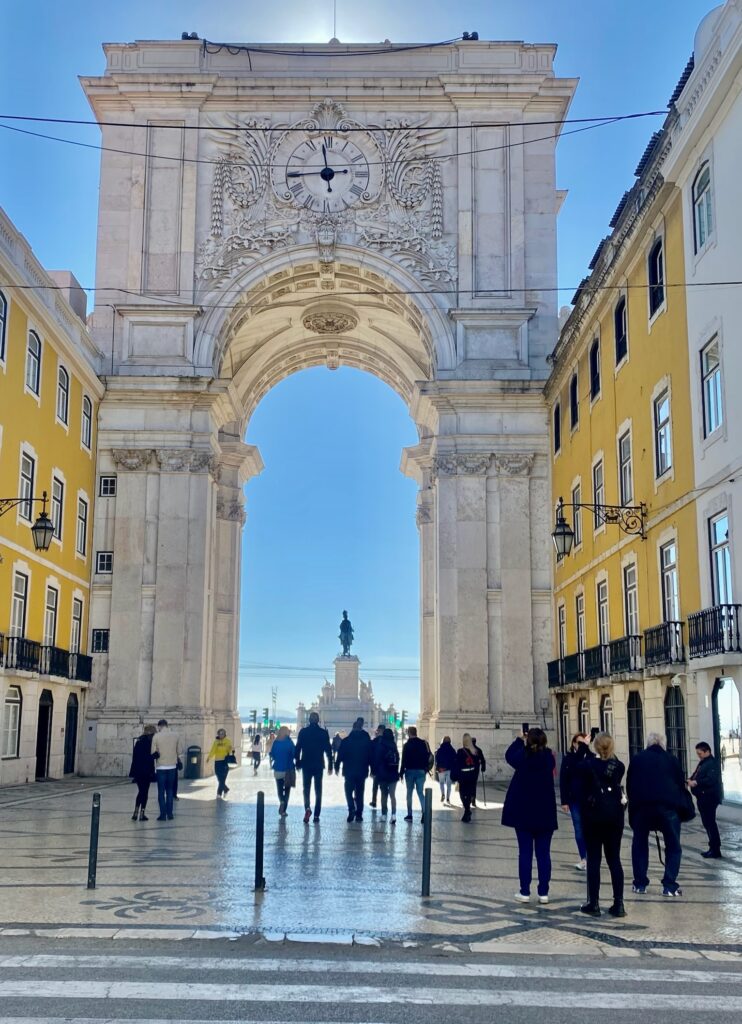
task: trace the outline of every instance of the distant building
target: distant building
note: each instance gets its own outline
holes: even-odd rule
[[[316,701],[307,709],[303,702],[297,706],[297,730],[307,723],[309,712],[316,711],[320,717],[320,724],[333,734],[349,732],[358,717],[363,717],[366,730],[373,731],[378,724],[394,720],[394,706],[386,710],[374,698],[372,683],[362,681],[359,677],[360,661],[355,655],[341,656],[335,658],[335,680],[333,684],[326,680]]]

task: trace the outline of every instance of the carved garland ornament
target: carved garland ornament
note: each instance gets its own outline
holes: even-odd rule
[[[488,470],[491,458],[490,454],[470,453],[438,456],[434,459],[432,468],[434,477],[456,475],[485,475]]]
[[[132,471],[138,471],[146,469],[154,453],[154,449],[122,449],[114,448],[111,452],[113,460],[118,469]]]
[[[495,468],[498,473],[510,476],[525,476],[529,475],[532,469],[534,461],[534,454],[514,453],[512,454],[496,454],[493,459]]]
[[[304,328],[316,334],[340,334],[355,329],[358,325],[358,318],[350,314],[333,311],[318,311],[305,315],[302,321]]]

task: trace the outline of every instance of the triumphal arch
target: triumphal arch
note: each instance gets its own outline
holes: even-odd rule
[[[553,46],[471,40],[437,46],[229,45],[188,39],[105,45],[106,71],[81,81],[103,130],[94,333],[105,358],[98,455],[101,486],[95,518],[94,549],[114,552],[113,574],[95,577],[90,622],[101,647],[87,708],[84,771],[125,769],[139,722],[166,715],[190,742],[204,744],[222,723],[240,729],[236,711],[241,548],[246,482],[263,468],[260,453],[243,439],[258,401],[281,379],[308,366],[361,367],[387,382],[407,403],[420,440],[402,453],[401,469],[417,481],[421,579],[421,727],[431,740],[468,728],[488,750],[501,749],[513,725],[535,716],[546,693],[550,632],[549,444],[542,387],[557,334],[555,144],[576,83],[554,76]]]

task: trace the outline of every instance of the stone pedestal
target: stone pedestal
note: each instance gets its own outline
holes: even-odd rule
[[[346,655],[337,657],[334,662],[335,672],[335,699],[350,698],[357,701],[359,693],[359,677],[360,661],[356,656]]]

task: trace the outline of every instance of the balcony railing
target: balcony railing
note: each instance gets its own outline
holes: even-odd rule
[[[587,681],[609,676],[609,651],[608,644],[599,644],[599,645],[586,649],[584,653],[584,676]]]
[[[689,653],[691,658],[728,653],[742,653],[742,639],[740,631],[742,620],[742,604],[720,604],[689,615],[688,620]]]
[[[25,671],[83,682],[90,682],[92,677],[92,658],[86,655],[70,652],[55,646],[41,644],[25,637],[7,636],[0,634],[0,667]]]
[[[683,622],[677,621],[670,621],[644,631],[645,657],[645,665],[649,667],[659,665],[684,662],[685,656],[683,637]]]
[[[641,650],[642,637],[637,635],[629,635],[610,642],[609,647],[610,671],[612,675],[620,673],[642,670]]]
[[[564,684],[563,663],[561,659],[557,659],[547,663],[548,685],[551,688],[560,686]]]
[[[563,660],[563,665],[564,681],[568,684],[578,682],[584,678],[583,667],[583,657],[581,652],[565,656]]]

